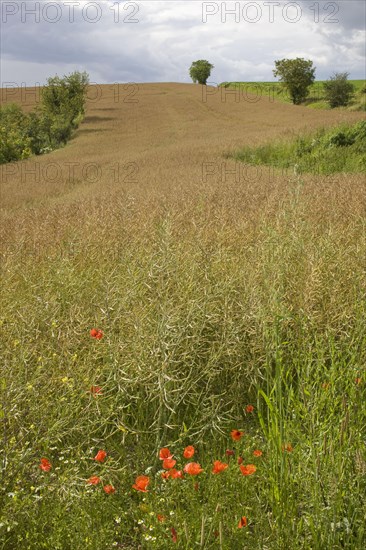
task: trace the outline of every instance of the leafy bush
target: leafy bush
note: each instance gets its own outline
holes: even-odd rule
[[[28,158],[31,154],[31,140],[27,132],[28,122],[28,117],[24,114],[19,106],[15,104],[9,104],[2,107],[0,107],[0,135],[1,139],[0,152],[0,164],[15,161],[15,160]]]
[[[329,103],[331,108],[348,105],[353,95],[355,90],[354,85],[350,82],[348,80],[349,73],[345,72],[346,73],[336,73],[327,81],[323,85],[326,99]]]
[[[85,100],[86,90],[89,81],[86,73],[75,72],[62,79],[58,77],[48,79],[48,85],[43,89],[41,107],[28,114],[24,113],[19,105],[11,104],[0,107],[0,135],[1,139],[0,152],[0,164],[24,159],[29,157],[33,154],[38,155],[48,152],[67,143],[71,136],[74,129],[78,127],[83,117],[85,110]]]
[[[357,150],[361,153],[366,151],[366,121],[362,121],[350,127],[344,127],[331,134],[327,134],[324,140],[324,145],[328,147],[350,147],[355,145]]]
[[[80,114],[84,114],[85,110],[85,95],[89,80],[87,73],[75,72],[61,79],[59,76],[48,78],[47,85],[42,92],[42,102],[44,111],[56,117],[60,115],[74,122]]]

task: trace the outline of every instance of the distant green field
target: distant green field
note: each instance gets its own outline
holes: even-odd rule
[[[267,96],[275,100],[279,100],[284,102],[291,103],[291,100],[287,91],[280,82],[244,82],[237,81],[233,82],[224,82],[219,85],[232,89],[239,88],[243,94],[263,96]],[[304,104],[316,109],[328,109],[330,108],[324,96],[323,89],[323,85],[325,81],[316,81],[310,88],[310,93]],[[366,80],[349,80],[355,87],[355,94],[353,99],[350,104],[346,109],[354,111],[366,110]]]

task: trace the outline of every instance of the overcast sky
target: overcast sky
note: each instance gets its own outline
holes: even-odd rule
[[[234,80],[249,81],[274,80],[272,73],[275,59],[302,57],[313,60],[317,79],[326,79],[335,72],[347,71],[353,79],[365,78],[365,0],[322,1],[300,0],[293,2],[262,0],[239,2],[203,2],[199,0],[154,0],[130,2],[125,0],[41,0],[37,1],[1,0],[1,85],[12,82],[19,85],[24,81],[28,87],[43,82],[50,76],[67,74],[75,70],[87,71],[92,82],[101,83],[128,82],[190,82],[188,70],[192,61],[205,58],[215,66],[210,79],[211,83]]]

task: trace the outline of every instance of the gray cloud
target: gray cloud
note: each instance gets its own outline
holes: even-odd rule
[[[319,13],[319,19],[321,24],[319,28],[328,27],[340,27],[344,31],[365,30],[366,12],[366,4],[364,0],[339,0],[333,1],[327,0],[323,0],[315,2],[312,0],[297,0],[303,9],[310,17],[314,18],[315,14]],[[318,10],[316,7],[318,4]]]
[[[88,1],[79,0],[74,15],[74,22],[70,21],[66,0],[41,1],[40,22],[35,22],[34,15],[21,12],[21,6],[25,2],[2,0],[1,81],[27,82],[30,86],[36,82],[44,83],[48,76],[67,73],[73,70],[86,70],[94,82],[189,81],[188,69],[193,59],[208,58],[215,66],[211,79],[216,82],[227,80],[273,80],[274,59],[299,56],[312,59],[317,67],[317,78],[327,78],[333,71],[348,70],[353,78],[364,78],[365,54],[362,33],[366,2],[350,0],[331,2],[299,0],[286,8],[283,0],[272,5],[274,19],[270,22],[268,2],[262,2],[240,2],[239,17],[228,13],[225,21],[223,9],[232,9],[236,2],[211,2],[209,7],[218,13],[208,16],[205,24],[202,20],[203,1],[193,0],[120,2],[119,21],[114,20],[116,12],[110,9],[116,1],[106,0]],[[101,18],[94,23],[89,22],[98,14],[91,4],[99,4]],[[57,13],[55,3],[59,6],[60,21],[50,23]],[[36,3],[29,0],[26,4],[28,10]],[[10,14],[18,6],[18,13]],[[319,5],[319,14],[313,10]],[[256,14],[260,16],[255,23]]]

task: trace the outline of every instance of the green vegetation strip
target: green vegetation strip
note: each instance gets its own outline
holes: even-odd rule
[[[315,173],[327,175],[340,172],[351,173],[366,173],[366,122],[362,121],[352,125],[342,125],[329,130],[319,130],[315,135],[299,136],[293,141],[286,141],[274,143],[268,143],[255,148],[246,147],[232,155],[238,160],[254,165],[273,165],[279,168],[291,168],[297,173]]]

